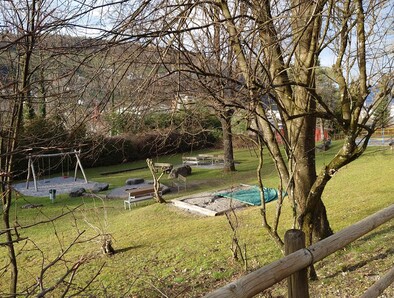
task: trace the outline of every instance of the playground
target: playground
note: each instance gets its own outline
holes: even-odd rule
[[[121,199],[98,200],[94,197],[74,198],[59,196],[53,205],[49,198],[47,190],[42,198],[18,197],[15,206],[18,212],[18,223],[24,226],[58,216],[66,207],[71,208],[84,203],[77,215],[77,227],[73,216],[66,216],[56,223],[57,232],[63,242],[59,243],[53,236],[52,224],[31,227],[28,233],[32,240],[27,245],[20,263],[23,268],[33,268],[41,256],[31,243],[40,247],[50,246],[50,251],[56,258],[56,253],[62,249],[61,244],[73,241],[78,229],[87,231],[84,240],[96,235],[94,227],[103,227],[103,233],[111,233],[116,254],[108,258],[101,255],[101,245],[93,241],[79,245],[71,250],[69,258],[77,259],[82,255],[96,255],[86,266],[97,269],[105,261],[107,265],[100,274],[100,281],[107,281],[109,294],[124,293],[129,287],[132,294],[154,297],[154,293],[147,282],[157,282],[160,277],[160,289],[170,289],[169,296],[192,291],[194,296],[201,296],[215,287],[210,280],[216,277],[223,284],[244,271],[243,266],[235,263],[238,267],[229,266],[230,249],[233,234],[225,216],[208,216],[189,212],[170,204],[151,204],[140,202],[130,210],[125,210]],[[241,203],[237,200],[216,195],[226,191],[235,192],[235,188],[228,185],[238,185],[242,181],[250,181],[251,186],[254,182],[256,159],[246,150],[236,152],[239,163],[238,170],[230,176],[219,175],[217,170],[196,166],[188,180],[187,191],[174,192],[163,195],[167,200],[184,198],[186,203],[205,204],[204,209],[237,207],[235,214],[238,221],[238,238],[242,244],[246,243],[250,270],[275,260],[280,253],[270,237],[262,231],[260,208]],[[330,214],[333,229],[337,231],[359,220],[378,209],[392,204],[391,185],[393,153],[388,148],[370,148],[367,153],[344,171],[338,172],[325,192],[325,202]],[[317,269],[321,280],[310,286],[316,295],[323,293],[329,297],[337,295],[332,290],[342,289],[339,294],[343,296],[359,297],[361,288],[365,286],[367,277],[369,284],[387,269],[387,264],[392,264],[392,251],[385,243],[392,241],[392,225],[388,225],[358,242],[358,247],[348,247],[351,258],[336,254]],[[109,192],[122,186],[131,177],[150,179],[147,168],[103,176],[99,174],[103,171],[121,170],[120,166],[85,170],[88,181],[107,182],[111,185]],[[283,216],[280,223],[286,227],[292,227],[292,211],[289,200],[285,198],[283,204]],[[263,174],[264,182],[267,186],[276,186],[271,161],[266,162]],[[20,276],[22,282],[33,282],[31,271],[22,270]],[[325,160],[329,154],[335,154],[335,149],[317,153],[318,160]],[[267,204],[267,215],[273,215],[276,211],[276,201]],[[122,165],[124,169],[139,168],[145,165],[143,161],[139,163]],[[45,177],[38,177],[38,189],[50,184]],[[89,274],[80,274],[78,281],[82,285],[89,280]],[[182,157],[159,160],[177,165]],[[26,204],[43,205],[39,208],[21,208]],[[73,178],[58,177],[59,182],[65,183]],[[272,293],[279,297],[281,288]],[[137,282],[130,289],[130,279]],[[343,274],[353,277],[344,281]],[[24,190],[26,186],[25,181],[20,181]],[[333,148],[340,145],[333,141]],[[173,292],[174,284],[179,291]],[[170,181],[165,177],[163,183]],[[29,188],[34,189],[32,181]],[[87,186],[82,181],[82,188]],[[341,287],[345,282],[347,287]]]
[[[71,151],[49,154],[29,155],[28,160],[27,177],[25,182],[21,182],[13,185],[14,190],[25,196],[38,197],[49,197],[53,201],[57,195],[69,194],[71,196],[82,196],[86,193],[100,193],[100,198],[111,199],[127,199],[130,190],[137,190],[152,187],[153,181],[141,178],[129,177],[123,186],[117,185],[110,188],[108,183],[89,181],[82,166],[80,158],[80,151]],[[250,206],[256,206],[261,204],[261,194],[257,185],[240,184],[231,187],[205,192],[196,193],[191,195],[176,198],[171,200],[172,204],[177,207],[190,212],[206,216],[214,216],[223,214],[231,210],[243,208]],[[221,156],[202,154],[192,157],[182,158],[182,165],[177,165],[174,170],[187,164],[196,169],[205,170],[209,170],[218,169],[224,165]],[[42,176],[37,173],[43,172],[43,160],[47,160],[46,164],[50,165],[51,158],[60,157],[62,161],[67,159],[69,165],[75,166],[73,173],[73,177],[66,175],[57,176],[53,175]],[[264,199],[266,203],[278,199],[278,192],[276,189],[264,188]],[[167,169],[173,170],[173,164],[169,163],[154,163],[157,167],[161,166],[158,171],[168,173]],[[161,190],[163,194],[173,193],[177,190],[161,183]],[[80,172],[82,177],[77,179],[77,172]],[[119,171],[115,171],[113,175],[117,175]],[[70,162],[72,157],[75,162]],[[199,162],[189,162],[196,160]],[[66,173],[69,174],[68,168]],[[172,180],[172,184],[176,183]]]
[[[74,179],[74,177],[54,177],[41,180],[37,180],[37,189],[34,187],[26,187],[26,182],[17,183],[12,186],[18,192],[26,196],[39,197],[45,197],[49,195],[51,189],[55,189],[57,194],[66,194],[72,191],[77,188],[83,188],[88,191],[93,191],[98,184],[97,182],[87,182],[83,179]]]

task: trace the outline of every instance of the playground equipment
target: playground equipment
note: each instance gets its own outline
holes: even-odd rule
[[[62,161],[66,158],[70,158],[71,156],[75,156],[76,162],[74,173],[74,181],[78,180],[77,179],[77,175],[78,169],[79,167],[81,171],[85,181],[85,183],[88,183],[84,170],[81,163],[80,158],[81,150],[73,150],[75,151],[46,154],[29,154],[28,157],[28,164],[26,184],[26,189],[29,189],[29,184],[31,176],[32,176],[34,184],[35,190],[38,191],[37,178],[36,172],[35,169],[36,162],[38,166],[38,159],[43,158],[47,158],[50,160],[51,157],[62,157]],[[50,161],[49,163],[49,169],[50,171]]]

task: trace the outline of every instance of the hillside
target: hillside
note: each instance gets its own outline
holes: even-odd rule
[[[82,203],[80,210],[43,225],[22,229],[21,236],[30,238],[18,244],[21,289],[34,285],[42,265],[47,265],[73,241],[77,241],[64,256],[65,261],[49,269],[44,276],[47,287],[54,283],[67,266],[78,260],[84,260],[73,279],[82,287],[98,274],[87,291],[90,297],[193,297],[199,297],[245,273],[244,265],[231,257],[232,232],[225,216],[207,217],[188,213],[169,204],[141,203],[131,210],[124,210],[122,200],[101,200],[97,197],[71,198],[60,195],[53,205],[48,198],[18,197],[14,208],[17,222],[23,226],[53,217]],[[323,195],[332,228],[338,231],[393,203],[392,186],[394,155],[391,150],[383,150],[371,147],[365,155],[336,174]],[[393,266],[394,257],[392,245],[394,238],[394,223],[391,221],[342,250],[320,262],[316,266],[319,279],[310,284],[311,297],[357,297]],[[245,249],[248,261],[247,272],[252,271],[281,257],[281,253],[262,227],[259,207],[250,207],[236,211],[238,240]],[[250,150],[236,151],[236,158],[239,162],[236,173],[223,174],[218,170],[195,169],[189,179],[192,183],[188,193],[197,193],[209,189],[213,191],[222,186],[243,183],[255,183],[254,170],[256,159]],[[110,183],[111,187],[122,185],[128,176],[149,178],[147,169],[104,176],[99,174],[104,168],[88,169],[89,180]],[[109,258],[101,254],[100,239],[97,234],[110,234],[116,253]],[[281,236],[292,225],[290,202],[285,199],[280,229]],[[282,282],[260,297],[286,297],[286,285]],[[263,171],[266,185],[275,185],[276,180],[271,162],[267,161]],[[41,204],[43,208],[29,209],[19,208],[27,202]],[[330,155],[331,151],[318,154],[319,164],[324,164]],[[267,208],[269,219],[275,213],[276,203],[268,203]],[[381,297],[393,297],[394,289],[392,285]],[[181,156],[163,157],[163,161],[179,161]],[[185,194],[184,192],[165,195],[166,200]],[[6,284],[1,282],[0,293],[4,293]],[[3,259],[6,252],[1,249],[0,253]],[[63,283],[55,292],[65,288]]]

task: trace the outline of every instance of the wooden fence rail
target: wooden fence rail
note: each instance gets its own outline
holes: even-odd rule
[[[205,298],[241,298],[252,297],[289,276],[319,261],[340,249],[381,225],[394,218],[394,204],[362,220],[351,226],[344,229],[339,232],[312,245],[307,248],[301,249],[288,255],[281,259],[248,274],[233,282],[206,295]],[[389,277],[393,274],[388,274]]]
[[[381,278],[363,294],[360,298],[365,298],[378,297],[389,285],[393,283],[394,279],[394,266],[391,270]]]

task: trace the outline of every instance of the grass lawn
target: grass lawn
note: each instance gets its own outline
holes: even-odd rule
[[[50,287],[65,270],[78,260],[85,262],[76,273],[75,280],[82,287],[100,271],[87,292],[92,297],[198,297],[246,273],[243,264],[232,259],[231,246],[232,232],[225,216],[205,217],[187,213],[169,204],[156,204],[152,202],[141,202],[131,210],[124,210],[122,200],[102,200],[98,198],[71,198],[61,194],[53,204],[48,198],[17,197],[12,208],[13,220],[24,227],[43,220],[48,220],[46,224],[20,229],[20,236],[29,238],[15,245],[18,253],[20,279],[19,288],[24,289],[35,284],[39,271],[62,252],[67,251],[63,260],[47,271],[43,278],[45,287]],[[365,155],[337,173],[327,187],[323,197],[332,228],[338,231],[393,203],[394,153],[386,148],[371,147]],[[394,223],[391,221],[343,249],[316,264],[319,280],[310,283],[311,297],[357,297],[391,268],[394,261]],[[280,258],[282,254],[262,227],[259,207],[250,207],[236,212],[238,220],[238,240],[246,247],[249,272]],[[248,150],[236,150],[237,169],[235,173],[224,174],[220,170],[194,169],[189,179],[191,187],[178,195],[216,189],[242,183],[256,183],[257,158],[255,152]],[[110,175],[100,175],[102,172],[141,167],[145,165],[144,161],[110,167],[85,169],[89,180],[110,183],[111,188],[123,186],[127,178],[135,177],[150,178],[148,169],[144,169]],[[110,258],[101,254],[100,238],[95,236],[104,233],[110,234],[117,253]],[[273,165],[267,155],[263,171],[264,184],[269,187],[276,187],[278,183]],[[292,226],[291,209],[286,199],[281,220],[280,236]],[[286,296],[286,284],[282,282],[268,291],[260,297],[277,297]],[[319,167],[327,163],[340,144],[335,142],[332,149],[317,155]],[[9,274],[1,270],[0,296],[7,291]],[[154,160],[181,164],[181,154]],[[77,210],[54,221],[49,219],[80,205]],[[3,268],[7,263],[5,248],[0,247],[0,256]],[[42,208],[20,209],[26,203],[43,204]],[[269,217],[275,213],[276,203],[267,204]],[[394,297],[394,289],[391,285],[382,297]],[[167,200],[177,197],[177,193],[164,195]],[[74,240],[74,246],[67,250],[68,246]],[[170,183],[164,176],[162,183]]]

